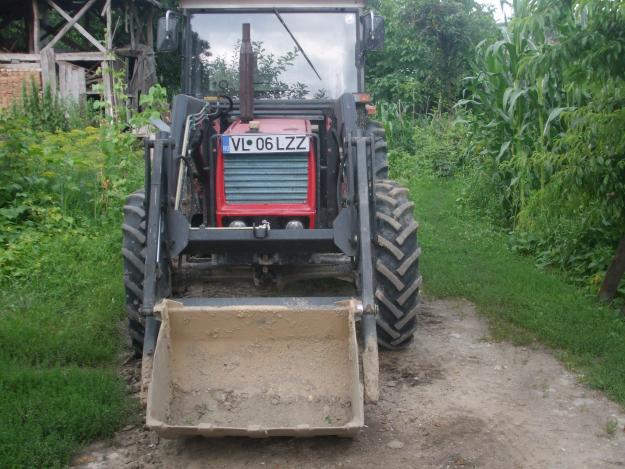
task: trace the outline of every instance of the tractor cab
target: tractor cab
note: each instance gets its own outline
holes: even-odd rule
[[[383,19],[371,12],[363,13],[364,1],[338,2],[276,2],[271,4],[251,0],[226,3],[207,1],[183,0],[181,16],[169,15],[159,23],[159,48],[169,50],[178,48],[178,38],[183,38],[180,49],[184,58],[183,91],[187,94],[198,97],[225,95],[236,97],[239,91],[239,54],[242,42],[241,33],[243,24],[249,24],[252,35],[252,47],[256,57],[256,63],[253,93],[256,99],[337,99],[344,93],[362,92],[364,88],[364,56],[366,50],[380,50],[384,41]]]

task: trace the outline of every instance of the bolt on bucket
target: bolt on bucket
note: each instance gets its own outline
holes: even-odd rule
[[[159,307],[162,321],[155,351],[147,404],[147,426],[165,437],[200,435],[210,437],[233,436],[265,437],[272,436],[352,435],[364,425],[363,393],[359,375],[358,350],[354,322],[355,302],[316,298],[265,299],[251,298],[229,300],[203,299],[165,300]]]

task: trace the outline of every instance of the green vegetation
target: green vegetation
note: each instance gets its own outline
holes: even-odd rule
[[[439,139],[417,151],[417,156],[393,154],[392,176],[405,180],[410,189],[421,225],[420,238],[424,253],[422,264],[426,293],[438,297],[462,297],[474,302],[480,312],[489,318],[494,338],[511,340],[518,344],[527,344],[537,340],[557,350],[563,360],[584,374],[584,380],[621,403],[625,403],[625,365],[622,359],[625,353],[625,322],[619,313],[602,305],[593,297],[566,281],[564,277],[556,272],[537,269],[533,260],[510,251],[507,246],[508,236],[493,229],[489,220],[481,217],[461,203],[466,182],[462,177],[443,178],[435,174],[429,156],[450,144]]]
[[[141,162],[132,137],[109,125],[62,131],[70,126],[61,103],[46,102],[44,97],[27,98],[44,107],[56,106],[61,115],[50,113],[46,116],[18,111],[27,104],[20,104],[11,112],[0,115],[0,298],[0,422],[0,467],[62,467],[80,446],[100,437],[108,436],[127,421],[134,405],[117,373],[123,341],[119,334],[119,323],[123,316],[123,291],[119,258],[121,207],[125,195],[141,184]]]
[[[625,281],[619,279],[618,267],[608,276],[606,272],[620,241],[625,248],[625,140],[623,136],[625,83],[623,76],[625,61],[618,52],[625,46],[625,14],[619,2],[601,1],[564,2],[547,0],[514,2],[514,19],[496,35],[485,22],[481,30],[475,27],[483,21],[479,9],[467,13],[456,1],[453,8],[445,3],[433,10],[426,0],[413,0],[414,12],[408,15],[405,1],[380,2],[389,17],[388,49],[393,52],[371,63],[382,68],[370,72],[377,95],[394,101],[382,103],[380,107],[390,145],[396,154],[412,154],[423,146],[438,153],[427,156],[427,169],[441,175],[456,174],[464,182],[458,195],[464,207],[487,217],[498,228],[510,234],[507,241],[513,251],[533,257],[538,266],[559,268],[576,284],[596,293],[605,278],[609,278],[614,288],[602,287],[601,296],[622,302],[625,295]],[[444,117],[445,105],[439,106],[428,115],[414,112],[421,109],[407,89],[395,89],[383,70],[410,57],[412,45],[417,55],[423,54],[423,69],[430,71],[441,80],[449,80],[454,91],[464,87],[464,98],[456,104],[454,117]],[[440,56],[425,53],[421,40],[440,53],[447,47],[433,40],[437,38],[454,44],[459,18],[467,24],[473,43],[482,38],[474,51],[460,49],[463,63],[472,62],[470,75],[463,81],[454,73],[435,73]],[[460,16],[436,21],[440,35],[427,40],[432,11],[449,13],[454,7]],[[422,39],[412,44],[406,39],[416,24],[427,30]],[[448,135],[441,140],[448,146],[430,145],[441,138],[440,131]],[[418,77],[420,73],[406,65],[410,77]],[[430,99],[417,92],[419,102]],[[446,95],[448,101],[459,93]],[[448,125],[453,118],[457,126]]]
[[[577,281],[596,288],[602,279],[619,239],[625,234],[625,135],[622,130],[625,119],[625,83],[624,79],[625,60],[620,52],[625,45],[625,13],[622,3],[607,0],[587,1],[514,1],[514,18],[500,40],[483,42],[478,48],[473,75],[467,81],[466,97],[459,105],[470,111],[465,117],[469,134],[467,157],[472,170],[467,194],[471,205],[478,207],[499,225],[513,232],[512,247],[519,252],[533,254],[541,265],[552,265],[564,269]]]
[[[476,0],[376,0],[370,5],[385,18],[385,49],[383,53],[375,53],[367,55],[367,85],[377,101],[400,104],[413,116],[430,113],[433,109],[448,110],[462,94],[462,79],[469,74],[475,46],[484,39],[497,37],[498,33],[492,14]]]
[[[427,294],[468,298],[490,319],[494,336],[528,344],[536,340],[554,348],[567,363],[584,373],[585,381],[625,404],[625,322],[622,316],[593,298],[619,240],[625,233],[625,83],[625,11],[621,3],[604,0],[525,0],[513,2],[515,19],[500,32],[490,15],[474,0],[376,0],[373,7],[387,18],[386,52],[367,56],[369,87],[377,99],[389,142],[392,174],[410,186],[422,224],[423,269]],[[118,324],[124,315],[121,263],[119,259],[121,206],[126,195],[141,185],[141,166],[134,138],[126,129],[145,125],[147,117],[162,112],[166,89],[157,86],[142,98],[146,113],[130,116],[123,107],[114,110],[119,119],[103,120],[102,107],[90,110],[67,105],[44,93],[25,90],[23,102],[0,116],[0,423],[0,467],[62,467],[82,444],[111,434],[124,423],[134,405],[116,372],[122,347]],[[178,87],[180,56],[159,54],[159,75],[170,91]],[[14,24],[2,34],[16,35]],[[607,422],[606,433],[613,433],[613,423]],[[123,102],[123,88],[116,84]]]
[[[27,124],[31,130],[54,132],[86,127],[97,123],[97,115],[89,106],[70,103],[65,103],[47,87],[43,92],[39,92],[39,84],[33,80],[30,84],[23,83],[21,99],[14,102],[10,111],[11,116],[20,116],[19,122]]]

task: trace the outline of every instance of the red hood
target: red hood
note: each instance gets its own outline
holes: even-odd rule
[[[289,135],[296,134],[311,134],[311,126],[310,121],[304,119],[263,118],[253,120],[260,123],[258,133],[267,134],[285,134]],[[225,135],[241,135],[249,132],[249,123],[245,123],[239,120],[237,120],[226,130]]]

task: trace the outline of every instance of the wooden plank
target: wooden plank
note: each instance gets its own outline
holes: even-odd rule
[[[106,5],[106,28],[107,32],[106,37],[106,49],[110,51],[113,47],[112,39],[113,41],[112,21],[111,0],[107,0]]]
[[[70,62],[73,61],[90,61],[99,62],[103,61],[107,59],[107,54],[100,52],[64,52],[62,53],[57,53],[57,59]]]
[[[110,60],[103,63],[104,96],[104,100],[108,102],[107,109],[107,114],[114,119],[117,120],[115,104],[116,106],[116,100],[114,84],[113,65],[113,61]],[[112,28],[112,23],[111,0],[107,0],[105,5],[106,25],[106,33],[105,37],[106,47],[108,51],[112,51],[113,45],[112,37],[113,33]]]
[[[57,62],[59,66],[59,75],[60,93],[61,97],[69,101],[76,103],[80,102],[81,96],[85,96],[86,90],[85,69],[67,62]]]
[[[112,62],[108,61],[104,61],[101,66],[102,66],[103,89],[104,99],[106,102],[106,114],[110,117],[115,118],[114,100],[114,88],[112,72]]]
[[[56,66],[54,49],[50,48],[44,48],[41,52],[41,64],[42,78],[44,87],[49,86],[53,94],[57,92],[57,83]]]
[[[146,29],[146,37],[147,45],[151,48],[155,47],[154,46],[153,24],[154,12],[150,9],[147,20]]]
[[[137,47],[137,42],[135,32],[134,7],[130,6],[128,11],[129,11],[130,35],[130,44],[132,49],[136,49]]]
[[[77,94],[78,101],[77,102],[81,103],[85,101],[86,94],[87,90],[86,85],[86,69],[82,68],[81,67],[80,72],[77,76],[76,90]]]
[[[67,75],[68,63],[57,63],[58,67],[59,89],[59,95],[62,99],[66,99],[68,90],[67,89],[68,84]]]
[[[46,46],[45,48],[51,48],[73,27],[75,27],[84,35],[83,31],[87,31],[79,25],[80,29],[76,26],[77,23],[92,6],[97,0],[88,0],[73,18],[71,17],[63,10],[50,0],[46,1],[65,18],[68,22]],[[89,37],[85,36],[90,42],[95,41],[98,45],[95,47],[104,52],[106,51],[101,44],[87,32],[91,39]]]
[[[0,70],[25,70],[40,71],[40,67],[39,63],[33,62],[24,62],[20,63],[0,63]]]
[[[40,54],[12,53],[0,53],[0,61],[5,62],[17,61],[30,62],[35,62],[40,60]]]

